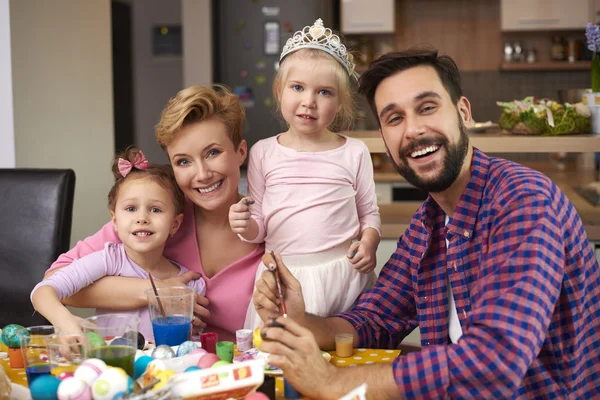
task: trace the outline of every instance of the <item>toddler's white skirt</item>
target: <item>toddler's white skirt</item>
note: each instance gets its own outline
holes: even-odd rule
[[[355,270],[346,255],[352,242],[348,242],[334,248],[314,254],[281,256],[284,263],[301,285],[307,313],[325,317],[346,311],[355,303],[359,295],[374,284],[376,277],[374,273],[362,274]],[[244,328],[249,329],[254,329],[260,325],[261,320],[251,300],[248,308]],[[263,272],[268,268],[261,262],[257,269],[255,282],[260,279]]]

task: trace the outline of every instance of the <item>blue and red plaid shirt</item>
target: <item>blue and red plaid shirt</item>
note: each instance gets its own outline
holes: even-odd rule
[[[587,399],[600,397],[600,270],[578,214],[567,198],[549,178],[540,173],[507,160],[491,158],[474,148],[470,180],[447,224],[443,211],[430,196],[417,211],[404,235],[399,239],[396,251],[383,269],[375,286],[361,296],[354,310],[339,315],[356,327],[362,347],[395,348],[408,333],[419,325],[423,350],[398,357],[392,365],[399,392],[408,398],[475,398],[480,399],[531,398]],[[463,335],[456,344],[450,344],[448,332],[448,302],[447,278],[451,284]],[[445,238],[451,243],[447,252]]]

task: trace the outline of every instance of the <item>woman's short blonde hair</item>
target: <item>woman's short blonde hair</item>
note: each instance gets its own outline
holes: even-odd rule
[[[336,132],[351,129],[357,113],[355,97],[357,84],[355,79],[349,75],[346,69],[334,57],[321,50],[308,48],[296,51],[286,56],[282,61],[273,82],[273,95],[276,101],[277,111],[280,109],[281,95],[291,67],[294,59],[301,58],[328,60],[332,61],[333,70],[337,79],[341,108],[333,122],[328,128],[332,131]],[[352,54],[348,54],[351,62],[353,58]]]
[[[216,85],[212,87],[194,86],[179,91],[175,97],[171,98],[161,113],[161,119],[155,127],[155,135],[160,146],[166,151],[167,148],[178,135],[182,127],[215,117],[226,125],[229,137],[236,150],[243,139],[242,134],[245,117],[244,109],[239,102],[239,98],[223,85]]]

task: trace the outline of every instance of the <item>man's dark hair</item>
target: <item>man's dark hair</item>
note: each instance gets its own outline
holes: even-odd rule
[[[359,93],[365,96],[373,112],[377,119],[379,126],[381,126],[377,112],[374,98],[376,89],[383,80],[399,72],[418,66],[430,66],[435,69],[443,85],[449,94],[455,105],[462,96],[462,91],[460,81],[460,76],[457,65],[451,57],[447,56],[438,56],[438,51],[434,49],[425,47],[414,47],[404,51],[388,53],[380,57],[371,63],[367,71],[362,74],[359,80]]]

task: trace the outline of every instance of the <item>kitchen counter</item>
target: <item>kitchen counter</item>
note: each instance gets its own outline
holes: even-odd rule
[[[600,135],[574,135],[552,136],[535,136],[502,134],[499,129],[491,129],[485,133],[470,133],[469,137],[473,146],[487,153],[521,153],[525,152],[532,153],[571,152],[577,153],[596,152],[600,152]],[[343,133],[349,136],[363,140],[371,153],[385,153],[386,149],[378,131],[351,131]]]
[[[569,152],[583,153],[600,152],[600,135],[531,136],[505,135],[497,129],[478,134],[469,134],[469,138],[474,146],[489,154],[498,153],[536,153]],[[569,162],[565,171],[559,171],[548,162],[526,163],[526,165],[545,174],[551,178],[567,196],[576,208],[584,224],[589,240],[600,242],[600,207],[594,206],[575,191],[574,186],[583,185],[598,180],[597,174],[592,169],[582,169],[577,167],[576,162]],[[402,203],[379,204],[382,223],[382,239],[395,239],[404,233],[410,222],[412,216],[422,202],[400,202]],[[344,134],[363,140],[372,153],[385,153],[386,149],[378,131],[351,131]],[[375,171],[374,177],[376,182],[400,182],[405,180],[387,165],[384,169]]]

